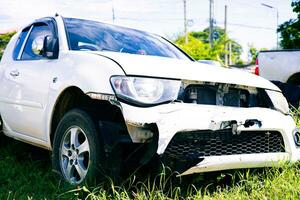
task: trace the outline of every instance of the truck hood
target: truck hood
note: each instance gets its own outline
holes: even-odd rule
[[[197,81],[213,82],[233,84],[248,86],[273,90],[280,91],[279,88],[269,81],[261,77],[254,75],[250,73],[241,71],[236,69],[230,69],[219,67],[217,67],[201,63],[185,60],[181,60],[177,59],[154,56],[137,55],[133,54],[110,52],[97,52],[93,51],[92,53],[106,57],[110,58],[119,64],[123,69],[127,75],[131,75],[170,78],[186,80]]]

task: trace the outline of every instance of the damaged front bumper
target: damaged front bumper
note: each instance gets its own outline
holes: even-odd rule
[[[297,148],[293,134],[296,127],[295,123],[290,115],[285,115],[275,110],[264,108],[243,108],[220,106],[204,105],[181,103],[171,103],[148,108],[136,107],[121,102],[122,111],[131,140],[135,143],[146,143],[154,137],[157,137],[156,153],[168,164],[173,165],[179,165],[178,170],[182,175],[203,172],[242,168],[250,168],[274,166],[281,161],[289,161],[294,162],[300,159],[300,148]],[[156,124],[157,130],[157,134],[146,127]],[[176,145],[173,145],[175,138],[180,134],[183,139],[178,139]]]

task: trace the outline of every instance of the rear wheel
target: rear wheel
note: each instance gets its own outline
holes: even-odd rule
[[[75,109],[68,112],[62,119],[57,128],[54,140],[52,161],[54,170],[60,174],[63,179],[71,184],[76,185],[84,183],[90,183],[96,181],[96,178],[101,175],[101,169],[105,160],[105,156],[101,136],[95,125],[95,124],[91,117],[85,112],[79,109]]]

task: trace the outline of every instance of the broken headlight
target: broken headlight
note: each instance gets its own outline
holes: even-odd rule
[[[114,90],[118,98],[119,98],[127,102],[136,104],[141,105],[154,105],[173,101],[177,99],[179,90],[180,90],[181,81],[177,80],[164,79],[156,78],[137,77],[117,76],[112,76],[111,79],[111,83]]]
[[[284,113],[284,114],[288,114],[289,112],[289,107],[288,103],[286,99],[281,92],[270,90],[266,90],[267,93],[273,104],[276,109]]]

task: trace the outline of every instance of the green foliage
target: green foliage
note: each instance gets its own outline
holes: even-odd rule
[[[231,44],[232,53],[231,56],[233,63],[237,63],[241,61],[240,57],[242,53],[242,48],[240,44],[233,40],[228,38],[225,34],[224,29],[216,27],[213,34],[214,40],[213,48],[210,47],[209,40],[209,29],[207,28],[202,31],[198,32],[192,32],[188,33],[188,42],[189,43],[185,44],[185,36],[178,36],[175,41],[176,44],[185,51],[196,60],[216,60],[222,63],[224,63],[226,53],[229,54],[228,50],[225,50],[225,45]]]
[[[249,51],[249,55],[250,53],[251,60],[250,64],[255,64],[259,51],[253,46],[250,46]]]
[[[262,48],[258,50],[258,49],[251,45],[249,49],[249,54],[251,58],[250,64],[255,64],[257,57],[260,51],[263,51],[268,49],[266,48]]]
[[[3,54],[5,48],[8,43],[13,35],[16,33],[14,32],[9,32],[11,33],[0,34],[0,61]]]
[[[296,14],[297,13],[299,14],[297,15],[299,20],[300,18],[300,1],[298,0],[293,0],[291,6],[292,4],[293,10]]]
[[[279,26],[277,30],[281,35],[281,39],[280,44],[283,49],[296,49],[300,48],[300,1],[298,0],[292,2],[293,11],[296,13],[297,13],[297,19],[290,19],[290,20],[285,22]]]
[[[51,170],[51,166],[50,155],[48,151],[25,144],[6,137],[0,132],[0,199],[5,199],[9,200],[18,199],[57,199],[57,196],[61,194],[65,191],[72,188],[69,186],[65,186],[55,178],[54,174]]]
[[[209,59],[213,57],[216,61],[216,58],[211,55],[212,54],[212,50],[211,52],[209,45],[210,44],[204,43],[200,40],[197,39],[189,34],[188,37],[188,41],[189,41],[186,45],[185,43],[185,39],[186,38],[182,37],[177,38],[176,43],[179,47],[180,47],[196,60],[204,60]]]

